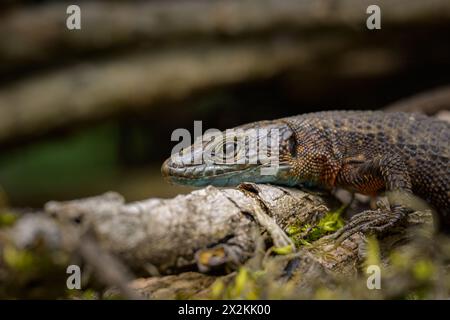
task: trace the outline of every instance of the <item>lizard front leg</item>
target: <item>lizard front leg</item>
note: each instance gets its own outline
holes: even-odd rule
[[[408,171],[402,159],[394,155],[381,156],[367,161],[349,161],[344,164],[342,169],[338,176],[338,182],[344,187],[352,190],[356,192],[373,196],[385,190],[391,208],[379,206],[378,210],[368,210],[353,216],[349,222],[342,228],[332,235],[332,238],[341,241],[347,238],[357,232],[381,234],[404,222],[407,215],[411,210],[405,205],[412,194],[412,187]]]

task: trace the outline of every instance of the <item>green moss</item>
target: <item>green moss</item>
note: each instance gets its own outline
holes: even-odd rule
[[[68,299],[72,299],[91,300],[98,300],[100,296],[98,292],[94,290],[89,288],[90,289],[82,290],[71,290],[67,289],[66,292],[66,296]],[[109,295],[107,298],[109,299]]]
[[[365,261],[366,267],[371,265],[375,265],[380,266],[381,264],[381,256],[379,244],[377,238],[373,236],[367,238],[367,252]]]
[[[329,289],[329,288],[324,287],[320,287],[316,290],[314,298],[320,300],[328,300],[337,299],[336,293]]]
[[[418,260],[414,265],[412,269],[413,274],[415,278],[416,279],[420,281],[426,281],[431,279],[435,272],[435,270],[434,266],[432,262],[428,260]]]
[[[17,219],[17,215],[14,214],[10,212],[6,211],[7,212],[0,212],[0,228],[3,227],[7,227],[13,225]]]
[[[3,259],[6,265],[12,269],[18,271],[26,271],[32,269],[35,265],[36,261],[36,257],[30,252],[25,250],[18,250],[11,246],[5,246],[3,253]]]
[[[414,291],[407,294],[404,298],[406,300],[420,300],[429,299],[429,293],[427,288],[421,288],[414,290]]]
[[[51,253],[40,248],[28,249],[19,249],[10,245],[4,245],[2,259],[5,265],[11,272],[11,274],[25,282],[29,279],[33,279],[34,277],[46,275],[54,273],[55,275],[65,269],[67,265],[68,257],[67,255],[56,252]]]
[[[220,299],[225,291],[226,287],[223,281],[221,280],[216,280],[211,287],[211,298],[214,299]]]
[[[292,253],[294,248],[290,245],[286,245],[288,246],[280,247],[273,247],[272,250],[275,253],[279,255],[286,255]]]
[[[287,234],[291,237],[294,242],[296,246],[300,246],[309,245],[313,242],[326,235],[334,232],[344,226],[344,222],[341,215],[345,207],[342,207],[337,210],[328,212],[322,219],[320,219],[316,225],[312,226],[310,224],[306,224],[301,226],[292,225],[287,228]]]
[[[234,286],[232,286],[231,291],[232,296],[240,296],[243,292],[246,286],[250,280],[250,275],[247,269],[245,268],[240,268],[235,280]]]
[[[294,226],[288,226],[286,230],[286,232],[289,236],[293,236],[301,232],[302,228],[301,228],[297,226],[293,225]]]
[[[238,271],[232,283],[226,285],[223,280],[218,280],[212,285],[211,290],[211,299],[239,299],[254,300],[260,298],[259,290],[259,286],[257,284],[257,280],[260,275],[257,274],[250,271],[245,267],[241,267]]]
[[[391,265],[400,270],[408,268],[410,259],[408,256],[398,250],[394,250],[394,251],[390,253],[390,261]]]
[[[330,233],[334,232],[343,227],[344,223],[343,219],[341,217],[341,212],[339,211],[334,211],[336,212],[331,212],[327,214],[324,218],[320,220],[317,226],[317,228],[322,234]]]

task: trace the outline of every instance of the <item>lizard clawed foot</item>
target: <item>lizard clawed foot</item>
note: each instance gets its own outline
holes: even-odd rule
[[[353,216],[346,225],[329,236],[327,238],[331,240],[335,240],[337,244],[339,244],[346,239],[358,232],[368,234],[373,233],[378,234],[382,234],[405,221],[407,210],[406,208],[397,206],[392,211],[386,208],[375,210],[371,210],[362,212]]]

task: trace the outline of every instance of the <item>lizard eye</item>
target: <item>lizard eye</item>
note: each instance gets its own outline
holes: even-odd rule
[[[238,146],[236,142],[225,142],[221,144],[216,146],[216,147],[212,153],[212,155],[217,163],[221,163],[229,161],[234,161],[238,154]]]

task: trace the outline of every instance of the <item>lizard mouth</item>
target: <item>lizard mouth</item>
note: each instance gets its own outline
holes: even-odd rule
[[[271,183],[281,182],[280,177],[286,176],[291,167],[288,163],[280,163],[276,171],[272,174],[261,174],[261,169],[269,167],[266,165],[244,165],[230,166],[224,165],[211,167],[206,164],[183,166],[178,165],[169,158],[162,164],[161,171],[163,176],[169,183],[176,184],[189,185],[199,187],[208,185],[223,186],[237,185],[242,182]],[[292,185],[295,183],[287,181],[283,184]]]
[[[169,158],[162,164],[161,170],[163,177],[170,182],[176,182],[178,181],[185,182],[197,180],[207,180],[215,177],[219,177],[228,175],[233,173],[233,171],[225,170],[228,169],[224,166],[215,166],[213,169],[205,164],[195,165],[184,165],[182,166],[173,161]]]

